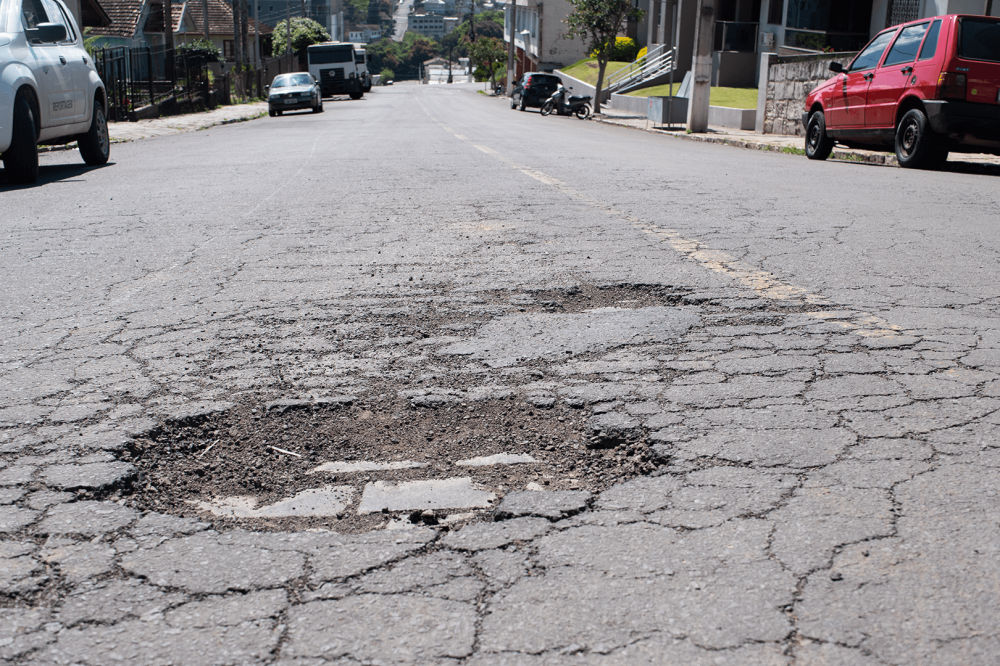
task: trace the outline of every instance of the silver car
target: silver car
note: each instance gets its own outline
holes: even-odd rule
[[[311,109],[313,113],[321,113],[323,109],[323,103],[320,88],[316,81],[311,74],[301,72],[277,75],[269,87],[268,103],[269,115],[273,117],[289,110]]]

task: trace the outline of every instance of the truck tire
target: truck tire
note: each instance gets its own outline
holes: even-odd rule
[[[38,170],[37,129],[35,116],[32,106],[25,95],[18,93],[15,99],[13,118],[11,143],[7,151],[3,152],[3,160],[5,173],[9,182],[19,184],[31,184],[37,180]]]
[[[358,100],[362,98],[364,92],[358,91],[357,92],[353,92],[349,93],[350,99],[354,100]]]
[[[86,164],[93,166],[99,166],[107,163],[110,155],[110,141],[107,123],[104,112],[103,106],[100,101],[95,99],[91,126],[86,134],[80,135],[77,140],[80,153]]]

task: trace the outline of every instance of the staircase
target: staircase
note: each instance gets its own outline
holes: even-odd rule
[[[646,56],[615,72],[608,77],[604,87],[610,93],[622,93],[635,88],[647,81],[666,74],[675,69],[675,50],[661,44],[655,46],[647,52]]]

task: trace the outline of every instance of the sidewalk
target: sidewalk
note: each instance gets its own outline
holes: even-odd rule
[[[656,133],[669,135],[686,140],[713,143],[743,148],[787,153],[804,156],[804,138],[784,135],[758,134],[752,131],[711,126],[706,134],[687,134],[684,128],[670,130],[657,128],[644,117],[602,106],[602,116],[594,116],[595,121]],[[953,154],[949,158],[946,170],[995,175],[1000,175],[1000,157],[986,154]],[[831,159],[890,166],[898,166],[893,153],[855,149],[838,148],[833,151]]]
[[[210,111],[170,116],[134,122],[126,122],[108,123],[112,143],[170,135],[197,130],[219,125],[251,120],[267,114],[267,101],[248,104],[227,106],[222,106]]]

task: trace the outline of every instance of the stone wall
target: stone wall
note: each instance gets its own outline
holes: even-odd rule
[[[781,56],[774,58],[768,70],[766,103],[764,112],[763,133],[803,136],[804,130],[801,120],[806,96],[818,85],[834,75],[828,68],[830,63],[835,61],[845,65],[854,57],[855,53],[830,53],[804,56]]]

